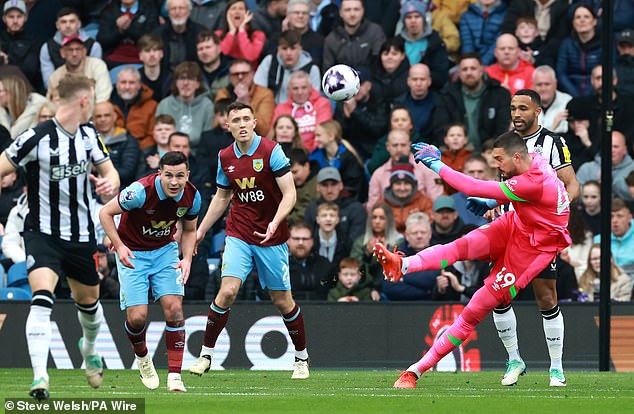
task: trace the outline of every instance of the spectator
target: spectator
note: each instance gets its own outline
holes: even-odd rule
[[[137,177],[138,161],[141,154],[137,140],[125,129],[116,125],[117,121],[117,116],[113,104],[108,101],[96,104],[93,113],[93,120],[95,128],[98,132],[107,148],[110,158],[119,174],[122,189],[134,182]]]
[[[459,25],[461,16],[466,12],[469,6],[473,2],[470,0],[432,0],[433,7],[447,15],[454,24]]]
[[[396,28],[400,15],[400,0],[377,0],[375,1],[365,1],[364,5],[365,7],[365,17],[370,21],[378,24],[386,35],[390,36],[395,33]]]
[[[583,219],[587,226],[594,235],[600,234],[601,210],[601,184],[596,180],[590,180],[581,186],[582,187],[581,196],[583,208],[582,213]]]
[[[400,283],[391,283],[384,278],[382,281],[382,294],[387,300],[396,301],[410,301],[431,300],[433,291],[439,271],[435,270],[409,273],[403,276]],[[429,246],[431,236],[431,232],[429,216],[422,212],[418,212],[409,216],[406,221],[405,240],[396,248],[400,251],[407,255],[412,255]]]
[[[404,26],[403,30],[400,35],[405,39],[405,50],[411,65],[418,63],[424,63],[430,68],[432,83],[431,88],[439,90],[446,84],[448,78],[449,64],[449,60],[445,46],[438,33],[434,31],[429,21],[426,21],[426,13],[425,6],[419,1],[408,1],[402,6],[401,16]]]
[[[4,24],[4,28],[0,32],[0,62],[5,65],[15,65],[19,66],[31,84],[40,90],[41,80],[39,69],[38,43],[30,32],[24,28],[28,18],[25,2],[21,0],[7,1],[4,3],[2,20]]]
[[[214,105],[205,94],[206,91],[202,83],[202,74],[199,66],[194,62],[184,62],[175,67],[172,84],[171,95],[160,101],[156,111],[156,115],[167,114],[174,116],[177,130],[188,135],[191,141],[192,151],[195,154],[203,132],[212,129],[214,109]]]
[[[176,131],[176,122],[171,115],[163,114],[156,117],[154,121],[153,134],[155,145],[143,149],[142,153],[145,163],[140,165],[139,172],[137,173],[137,177],[143,177],[157,171],[159,167],[159,163],[160,159],[165,153],[169,151],[168,147],[169,137],[172,133]]]
[[[310,6],[309,0],[289,0],[288,3],[286,17],[287,29],[297,31],[301,36],[301,41],[302,49],[308,52],[311,56],[313,61],[320,67],[322,62],[324,36],[314,31],[309,25],[310,13]]]
[[[419,63],[411,66],[408,73],[407,82],[408,92],[397,100],[398,103],[406,106],[411,114],[414,121],[414,133],[418,137],[417,142],[422,139],[429,139],[439,134],[437,130],[442,129],[435,120],[436,111],[439,104],[440,98],[437,92],[430,89],[432,81],[428,65]]]
[[[587,261],[593,242],[593,234],[589,229],[583,218],[582,207],[575,202],[570,205],[570,215],[568,224],[568,228],[572,242],[570,246],[561,252],[560,257],[574,268],[575,275],[578,281],[586,269]]]
[[[255,131],[258,135],[265,136],[269,133],[271,122],[275,107],[275,103],[273,93],[267,88],[261,86],[254,83],[254,72],[251,64],[248,60],[242,59],[235,59],[230,66],[230,85],[226,88],[219,90],[216,96],[216,101],[227,98],[251,105],[254,110],[255,117],[257,121]]]
[[[196,44],[197,50],[198,63],[201,65],[203,77],[206,86],[209,91],[210,100],[214,101],[218,90],[227,87],[230,83],[229,67],[232,59],[222,55],[217,35],[211,31],[203,31],[198,35]]]
[[[8,219],[9,214],[11,210],[16,204],[19,198],[24,192],[24,178],[17,172],[12,172],[2,177],[0,181],[0,229],[4,228]]]
[[[334,283],[334,269],[331,264],[326,258],[316,254],[313,250],[314,242],[311,228],[305,223],[299,222],[290,226],[290,236],[288,241],[289,257],[289,271],[291,283],[293,287],[293,296],[299,300],[325,300],[327,296],[328,290]]]
[[[382,198],[378,202],[384,202],[392,208],[396,228],[400,233],[404,233],[406,226],[406,219],[412,214],[418,212],[430,213],[432,206],[432,200],[417,190],[417,181],[414,172],[413,164],[405,163],[393,164],[390,176],[390,185],[385,191]]]
[[[316,253],[325,258],[335,267],[338,267],[341,260],[350,254],[351,243],[347,235],[337,228],[340,221],[339,208],[337,204],[333,202],[322,202],[317,208],[317,213],[316,217],[317,229],[313,235],[314,245],[313,249]]]
[[[414,173],[417,183],[417,191],[423,195],[433,200],[443,193],[443,187],[439,176],[434,172],[420,164],[415,164],[414,157],[410,150],[411,141],[407,132],[399,129],[394,129],[389,132],[386,147],[389,157],[388,161],[375,170],[370,179],[367,205],[372,206],[383,196],[385,189],[390,185],[390,176],[394,165],[404,160],[410,164],[414,165]]]
[[[344,188],[353,197],[359,198],[364,187],[364,182],[365,178],[363,164],[359,156],[351,145],[342,136],[342,130],[340,124],[334,120],[328,120],[317,125],[315,136],[316,148],[310,153],[309,160],[316,163],[319,168],[332,167],[337,168],[341,174]]]
[[[399,129],[409,133],[411,142],[418,142],[422,140],[418,133],[414,131],[414,127],[411,114],[408,108],[401,104],[394,104],[390,112],[390,123],[389,130]],[[386,147],[388,135],[387,134],[378,140],[371,157],[366,163],[366,169],[371,174],[381,165],[390,159],[390,155]]]
[[[290,157],[291,152],[296,149],[300,149],[308,154],[308,150],[301,137],[299,131],[299,127],[295,119],[290,114],[281,114],[275,121],[270,135],[271,139],[279,144],[282,148],[287,157]]]
[[[402,37],[393,37],[388,39],[383,43],[379,52],[379,57],[371,67],[371,71],[372,75],[371,79],[372,85],[371,94],[380,97],[381,100],[390,104],[395,103],[399,97],[404,96],[408,93],[410,65],[406,55],[404,41]]]
[[[35,119],[38,111],[41,106],[47,99],[41,95],[32,91],[31,87],[25,79],[19,76],[13,75],[9,75],[4,77],[0,78],[0,124],[10,131],[11,137],[14,139],[29,127]]]
[[[128,63],[139,63],[139,52],[136,45],[141,36],[156,29],[159,25],[158,12],[151,0],[115,0],[110,3],[101,14],[99,24],[102,29],[97,33],[97,40],[102,45],[104,58],[110,67]]]
[[[465,159],[463,172],[464,174],[479,180],[494,180],[485,158],[478,154],[473,154]],[[467,194],[460,192],[454,192],[451,196],[455,203],[456,210],[459,218],[466,225],[473,225],[479,227],[489,222],[483,216],[477,216],[467,209],[465,205],[467,198]]]
[[[227,108],[232,102],[228,99],[222,99],[215,103],[214,108],[216,125],[213,129],[203,132],[201,138],[198,148],[197,157],[201,162],[201,166],[206,166],[207,172],[209,188],[207,192],[212,193],[216,193],[216,180],[218,164],[218,157],[219,151],[232,144],[234,140],[228,129],[227,121]]]
[[[600,63],[602,54],[600,37],[596,31],[597,21],[595,13],[589,5],[582,3],[578,3],[573,6],[572,35],[563,39],[559,48],[556,62],[557,76],[562,90],[568,93],[574,97],[592,95],[593,91],[590,80],[592,68]]]
[[[443,195],[434,200],[431,217],[432,219],[431,225],[432,233],[430,245],[445,244],[451,243],[462,235],[464,224],[458,215],[454,199],[448,196]]]
[[[600,244],[594,244],[590,250],[587,259],[587,267],[585,271],[579,279],[579,287],[588,297],[588,301],[599,301],[601,280],[601,248]],[[619,266],[615,264],[611,254],[610,256],[610,300],[620,302],[627,302],[631,300],[632,296],[632,279]]]
[[[536,68],[533,74],[532,83],[535,90],[541,97],[542,110],[539,115],[538,123],[553,132],[561,134],[568,132],[568,122],[567,124],[568,112],[565,107],[572,98],[568,93],[557,90],[557,82],[556,73],[552,67],[543,65]]]
[[[119,299],[120,285],[118,279],[118,273],[115,255],[108,252],[108,248],[102,244],[98,244],[96,253],[94,255],[95,262],[97,267],[97,272],[100,282],[99,290],[100,294],[100,299]]]
[[[309,3],[310,14],[309,21],[309,25],[311,29],[325,38],[341,21],[339,14],[339,9],[333,0],[310,0]]]
[[[476,52],[480,54],[483,64],[488,66],[495,62],[494,52],[496,40],[501,35],[501,28],[508,4],[500,0],[479,0],[469,5],[467,10],[460,18],[460,36],[462,43],[462,53],[471,53]]]
[[[545,49],[546,46],[539,34],[537,20],[531,17],[520,17],[517,21],[514,35],[518,40],[520,51],[520,58],[534,66],[536,65],[536,61],[540,58]],[[554,67],[554,62],[542,66]]]
[[[196,23],[213,31],[219,28],[222,23],[226,7],[226,0],[192,0],[192,8],[190,18]]]
[[[27,200],[27,195],[24,187],[21,195],[19,196],[15,205],[10,211],[6,222],[4,226],[4,234],[1,241],[1,247],[2,253],[5,258],[10,260],[9,266],[12,264],[25,261],[26,257],[24,241],[22,234],[24,227],[24,221],[29,211]]]
[[[369,285],[361,282],[361,278],[360,263],[355,259],[351,257],[344,257],[339,264],[338,280],[335,286],[329,292],[327,297],[328,301],[346,302],[376,301],[380,298],[377,291],[375,300],[372,296],[373,290]]]
[[[544,44],[534,62],[534,66],[547,65],[554,67],[557,60],[558,49],[562,39],[570,33],[570,28],[568,14],[569,0],[557,0],[546,2],[538,2],[527,0],[511,0],[504,19],[501,29],[502,33],[515,33],[519,18],[533,18],[537,23],[537,28],[540,39]]]
[[[634,171],[634,161],[627,152],[627,143],[625,135],[621,131],[613,130],[612,135],[612,193],[614,197],[630,201],[634,200],[625,181],[630,172]],[[601,161],[601,156],[599,152],[595,157],[593,161],[585,163],[581,166],[577,172],[577,178],[581,186],[591,180],[600,181]]]
[[[447,165],[456,171],[463,172],[465,160],[473,154],[473,145],[469,143],[468,137],[466,133],[466,127],[462,124],[452,124],[447,127],[447,131],[444,138],[444,145],[440,148],[442,152],[441,160]],[[452,195],[457,191],[445,183],[444,187],[446,195]]]
[[[252,26],[254,30],[258,30],[266,34],[265,42],[263,50],[263,55],[273,54],[278,46],[280,37],[282,30],[282,23],[287,13],[288,0],[261,0],[258,7],[253,13]]]
[[[285,114],[291,116],[298,126],[302,140],[302,144],[309,150],[313,150],[317,145],[315,135],[317,126],[327,121],[331,120],[332,116],[331,106],[327,99],[321,96],[317,90],[310,85],[308,76],[305,72],[300,71],[292,73],[289,83],[289,89],[290,97],[288,101],[277,106],[272,119],[277,120],[279,116]]]
[[[365,233],[353,241],[350,256],[358,260],[361,265],[361,272],[364,277],[363,284],[368,284],[373,287],[372,298],[378,300],[382,282],[384,278],[382,267],[376,259],[373,254],[374,245],[379,241],[391,250],[400,243],[402,237],[396,229],[392,208],[386,203],[376,203],[371,209],[366,222]]]
[[[57,105],[52,102],[48,100],[45,100],[39,105],[39,109],[36,116],[31,123],[28,128],[32,128],[41,122],[47,121],[53,118],[55,114],[57,109]]]
[[[224,19],[220,29],[216,31],[216,35],[220,38],[220,45],[222,53],[230,57],[244,59],[253,64],[257,61],[261,54],[265,44],[266,36],[264,32],[254,29],[249,25],[254,16],[248,9],[244,0],[229,0],[227,4]]]
[[[560,135],[565,139],[571,154],[573,169],[578,170],[581,165],[586,162],[592,161],[599,150],[597,142],[600,138],[592,138],[590,134],[590,118],[593,118],[591,111],[578,100],[574,98],[566,105],[568,132]]]
[[[33,37],[37,45],[42,45],[46,40],[54,35],[56,31],[56,23],[52,16],[56,16],[58,12],[62,7],[62,0],[56,0],[44,1],[38,0],[30,0],[25,2],[28,18],[25,25],[25,30],[29,32]]]
[[[342,0],[339,12],[343,24],[335,26],[325,39],[323,57],[323,68],[327,69],[336,64],[346,64],[358,70],[367,79],[371,62],[379,53],[380,48],[385,40],[385,34],[380,26],[364,18],[365,12],[363,0]]]
[[[87,46],[79,35],[72,35],[64,39],[60,51],[61,55],[64,60],[64,64],[55,70],[48,79],[48,85],[49,97],[56,88],[60,80],[67,76],[84,76],[95,81],[95,96],[96,102],[103,102],[109,100],[113,89],[106,64],[100,58],[87,56]]]
[[[632,278],[634,278],[634,231],[631,211],[623,199],[616,198],[612,200],[611,213],[611,251],[615,264],[621,268]],[[594,238],[594,243],[600,243],[601,234],[597,234]]]
[[[141,83],[141,74],[136,68],[129,66],[120,70],[117,75],[117,80],[112,95],[111,100],[117,115],[117,126],[127,129],[129,133],[137,139],[139,147],[142,149],[149,147],[155,144],[152,134],[154,118],[158,104],[152,97],[152,90],[145,85]]]
[[[337,169],[333,167],[327,167],[321,169],[317,175],[317,190],[320,195],[319,199],[311,202],[306,208],[305,217],[305,222],[309,224],[315,231],[316,223],[317,209],[318,205],[324,202],[334,202],[339,208],[339,215],[340,219],[337,227],[342,234],[346,235],[350,240],[354,240],[358,237],[363,234],[366,218],[366,213],[363,205],[354,198],[348,195],[348,193],[343,191],[343,186],[341,175]]]
[[[319,90],[321,82],[321,78],[319,68],[314,64],[310,55],[302,49],[299,33],[294,31],[286,31],[281,34],[276,53],[268,55],[261,62],[255,74],[254,81],[257,84],[272,90],[274,94],[276,105],[287,101],[289,97],[289,85],[291,74],[295,72],[302,71],[308,74],[309,78],[309,82],[312,88]]]
[[[291,212],[288,217],[289,223],[304,222],[306,208],[311,202],[319,198],[319,194],[317,191],[317,173],[311,169],[311,165],[308,158],[308,153],[303,149],[296,148],[292,150],[290,154],[291,166],[291,171],[296,189],[296,201]]]
[[[629,28],[622,31],[616,35],[617,48],[618,54],[615,68],[619,79],[618,90],[622,95],[634,98],[634,29]]]
[[[141,71],[141,83],[153,91],[152,99],[158,102],[169,95],[170,85],[172,81],[171,72],[161,63],[164,56],[163,41],[159,36],[151,34],[146,34],[141,37],[137,43],[137,47],[139,51],[139,58],[143,64]]]
[[[168,21],[159,27],[152,33],[162,38],[164,54],[166,58],[166,66],[173,70],[180,64],[185,61],[196,61],[197,56],[196,51],[196,40],[198,36],[205,28],[192,20],[191,17],[192,4],[190,0],[167,0],[165,4],[168,14]]]
[[[78,13],[75,9],[68,7],[64,7],[58,11],[55,25],[57,30],[52,38],[50,38],[40,47],[39,58],[40,67],[44,88],[49,89],[49,79],[55,70],[64,65],[66,61],[62,54],[62,49],[65,39],[72,38],[75,36],[79,37],[83,43],[89,56],[98,59],[102,59],[102,48],[100,44],[92,38],[81,28],[82,24]],[[109,97],[104,99],[106,101]]]
[[[467,126],[468,135],[476,153],[482,151],[482,142],[488,138],[497,136],[508,130],[510,123],[510,114],[509,110],[511,97],[509,92],[501,86],[499,82],[486,76],[480,58],[474,54],[465,54],[460,57],[459,68],[459,82],[448,84],[443,88],[436,113],[436,121],[441,127],[454,123],[461,123]]]
[[[532,65],[520,58],[519,54],[520,50],[517,38],[513,35],[509,34],[503,34],[497,39],[494,53],[497,63],[489,66],[486,69],[487,74],[492,78],[498,80],[502,86],[508,89],[512,95],[520,89],[532,89],[532,80],[534,69]]]

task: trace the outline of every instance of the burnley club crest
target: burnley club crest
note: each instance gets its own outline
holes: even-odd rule
[[[263,167],[263,159],[254,159],[253,162],[253,168],[255,172],[259,172],[262,171]]]

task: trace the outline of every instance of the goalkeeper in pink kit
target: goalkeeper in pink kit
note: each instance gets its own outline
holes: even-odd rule
[[[514,208],[491,223],[487,224],[448,244],[432,246],[410,257],[402,257],[396,253],[389,252],[386,247],[379,243],[375,244],[374,253],[383,267],[385,278],[396,283],[405,273],[444,268],[457,261],[473,259],[491,261],[493,266],[484,286],[478,290],[455,322],[420,360],[403,372],[395,383],[393,388],[414,388],[420,375],[431,368],[442,358],[466,340],[477,324],[497,306],[507,304],[543,270],[554,259],[556,254],[570,245],[571,241],[567,228],[569,213],[569,198],[564,186],[546,159],[537,154],[529,154],[523,139],[514,132],[508,132],[496,138],[492,156],[507,179],[503,182],[485,181],[478,180],[453,170],[440,161],[440,153],[436,147],[421,143],[412,145],[416,152],[415,159],[438,173],[443,180],[459,191],[471,196],[467,201],[472,209],[489,210],[499,204],[511,202]]]

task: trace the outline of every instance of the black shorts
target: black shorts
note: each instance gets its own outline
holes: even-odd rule
[[[65,277],[73,279],[85,285],[94,286],[100,283],[96,269],[95,260],[93,256],[96,252],[96,245],[94,242],[80,243],[70,242],[48,235],[40,233],[25,231],[23,235],[27,257],[26,264],[29,272],[35,269],[44,267],[52,269],[60,277]]]
[[[545,279],[557,279],[557,261],[556,263],[557,258],[555,258],[551,263],[536,276],[536,278]]]

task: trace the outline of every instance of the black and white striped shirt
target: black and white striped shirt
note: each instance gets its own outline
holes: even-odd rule
[[[523,137],[529,153],[536,153],[541,155],[547,160],[548,160],[553,169],[558,170],[567,166],[571,165],[571,155],[564,138],[557,134],[550,131],[542,126],[534,133],[528,136]]]
[[[21,166],[25,168],[27,180],[29,213],[25,222],[25,230],[39,232],[71,242],[94,242],[94,227],[89,207],[92,196],[89,178],[92,164],[97,165],[109,159],[108,151],[93,126],[88,124],[80,126],[74,136],[64,129],[54,119],[42,123],[18,136],[6,151],[9,161],[16,167]]]

